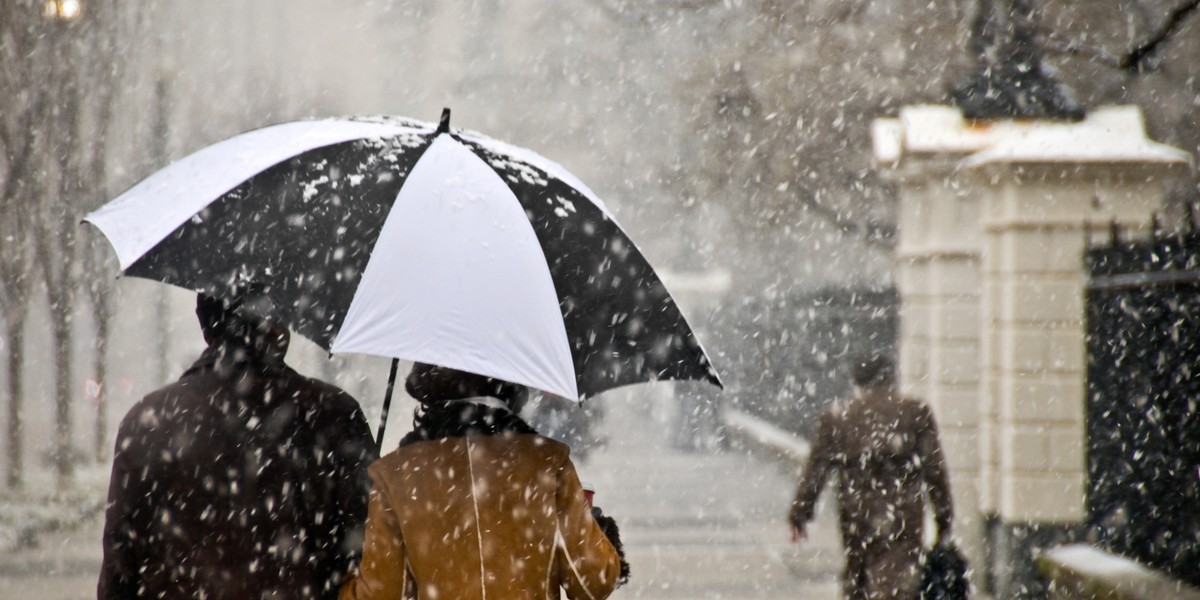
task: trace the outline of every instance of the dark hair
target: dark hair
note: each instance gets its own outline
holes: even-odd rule
[[[506,402],[514,412],[519,412],[527,397],[527,388],[504,380],[446,367],[420,362],[415,362],[406,381],[406,388],[420,404],[436,404],[476,396],[491,396]],[[434,377],[436,382],[432,385],[422,384],[427,377]]]
[[[247,338],[251,329],[250,324],[234,313],[234,302],[226,299],[217,298],[203,294],[197,294],[196,314],[203,332],[209,337],[215,340],[235,340]]]
[[[428,440],[476,435],[537,434],[536,430],[521,418],[516,412],[495,407],[471,403],[444,402],[433,404],[421,404],[414,413],[412,431],[405,435],[400,442],[401,446]]]
[[[263,286],[252,283],[235,287],[219,297],[203,292],[197,293],[196,314],[203,332],[214,340],[240,342],[247,345],[253,341],[256,329],[261,329],[273,313],[274,306]]]
[[[891,358],[885,355],[872,353],[859,356],[852,360],[850,372],[852,381],[856,386],[865,386],[879,383],[891,379],[895,374],[895,365]]]

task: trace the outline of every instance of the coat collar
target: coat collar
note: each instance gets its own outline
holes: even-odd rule
[[[279,354],[270,352],[256,352],[252,349],[239,345],[223,343],[209,345],[203,352],[198,359],[185,371],[184,376],[205,372],[215,372],[228,374],[253,369],[264,372],[288,369]]]
[[[502,400],[491,397],[472,397],[425,405],[419,409],[414,419],[414,429],[401,440],[400,446],[428,440],[476,435],[527,434],[537,434],[535,430],[522,419]]]

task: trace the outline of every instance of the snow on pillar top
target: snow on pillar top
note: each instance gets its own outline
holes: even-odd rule
[[[1089,112],[1084,120],[1076,122],[1032,120],[998,120],[974,121],[965,119],[958,108],[938,105],[918,105],[902,108],[898,118],[876,119],[872,131],[874,160],[882,166],[899,167],[909,159],[930,158],[954,158],[959,168],[973,168],[999,164],[1159,164],[1165,166],[1192,166],[1192,156],[1183,150],[1147,139],[1140,108],[1133,106],[1100,107]]]

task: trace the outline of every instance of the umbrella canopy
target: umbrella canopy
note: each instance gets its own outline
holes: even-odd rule
[[[219,297],[250,281],[267,290],[273,317],[333,353],[361,353],[436,364],[515,382],[575,399],[627,384],[660,379],[697,379],[720,385],[718,376],[676,304],[648,262],[595,194],[565,169],[531,151],[476,134],[450,129],[448,110],[437,125],[389,116],[291,122],[245,133],[203,149],[159,171],[84,219],[102,231],[114,248],[124,274],[156,280]]]

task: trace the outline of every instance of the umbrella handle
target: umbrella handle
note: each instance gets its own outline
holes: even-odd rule
[[[389,378],[381,413],[381,420],[377,432],[377,449],[382,455],[382,444],[392,397],[398,370],[399,359],[393,358],[391,365]]]

